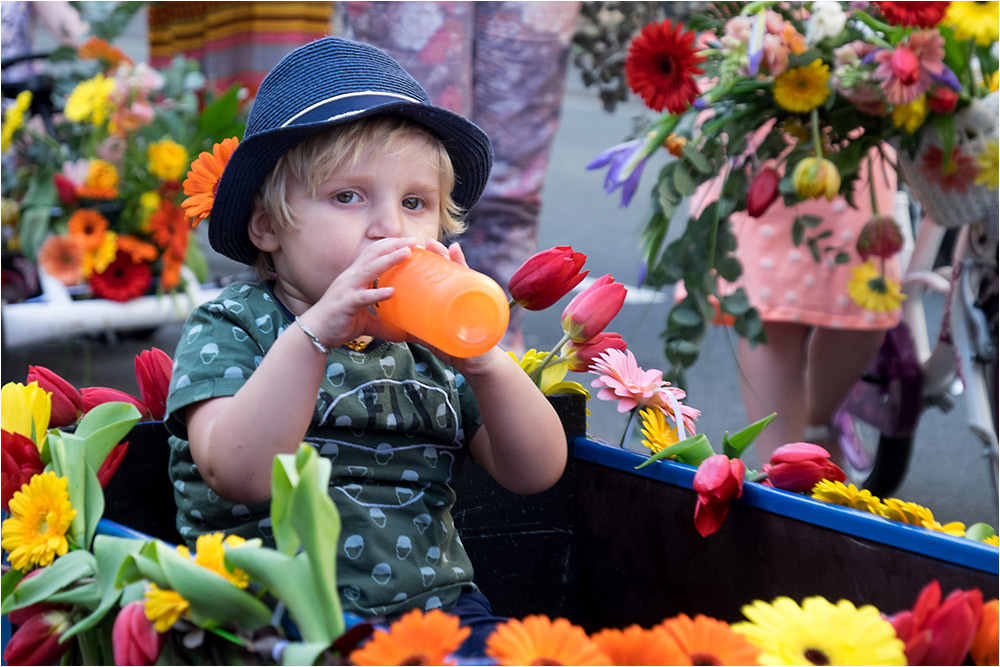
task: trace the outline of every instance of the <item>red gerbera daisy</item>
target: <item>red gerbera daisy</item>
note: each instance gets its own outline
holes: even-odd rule
[[[950,2],[933,1],[919,2],[885,1],[876,1],[875,4],[889,23],[895,26],[910,26],[926,28],[936,27],[944,17]]]
[[[94,273],[89,281],[92,290],[97,297],[119,302],[124,302],[142,295],[149,287],[152,277],[152,273],[148,264],[133,262],[129,253],[119,250],[114,261],[101,273]]]
[[[656,111],[661,111],[665,108],[672,114],[680,114],[695,100],[699,93],[694,75],[704,73],[697,65],[705,60],[693,46],[696,36],[696,32],[683,30],[682,24],[666,20],[661,23],[646,25],[630,46],[625,64],[626,80],[631,89],[642,97],[648,107]]]
[[[946,192],[953,191],[964,194],[970,185],[974,183],[979,171],[974,159],[958,146],[953,148],[950,161],[946,164],[942,150],[934,145],[930,145],[921,157],[920,170],[928,179],[937,184]]]

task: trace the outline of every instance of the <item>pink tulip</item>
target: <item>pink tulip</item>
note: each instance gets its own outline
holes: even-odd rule
[[[63,610],[50,610],[34,614],[21,624],[11,636],[4,650],[3,656],[8,665],[58,665],[62,657],[72,647],[72,642],[59,643],[59,638],[70,626],[70,616]]]
[[[569,246],[557,246],[533,255],[514,273],[509,282],[508,288],[513,300],[526,309],[531,310],[542,310],[554,304],[584,279],[590,271],[580,271],[586,260],[586,255],[575,251]]]
[[[927,104],[931,111],[938,114],[950,114],[955,110],[959,97],[958,93],[947,86],[939,85],[931,89],[926,98]]]
[[[764,214],[777,198],[779,193],[778,186],[781,179],[780,173],[773,168],[764,168],[755,175],[748,188],[746,206],[748,215],[757,219]]]
[[[608,349],[615,349],[623,351],[627,348],[627,344],[620,334],[609,332],[602,332],[592,338],[582,342],[568,341],[564,349],[564,354],[570,371],[577,372],[587,372],[595,359]]]
[[[811,443],[799,442],[784,445],[776,449],[769,462],[763,465],[762,469],[774,487],[796,493],[809,492],[820,480],[842,481],[846,480],[846,475],[836,464],[829,460],[830,454],[825,448]]]
[[[618,313],[624,303],[627,290],[622,284],[615,282],[611,274],[606,274],[573,298],[565,308],[562,315],[562,328],[574,342],[582,342],[592,338],[602,331]]]
[[[44,467],[36,444],[28,437],[2,430],[2,464],[0,464],[0,478],[2,478],[2,505],[3,511],[9,511],[9,503],[14,493],[20,490],[23,484],[28,483],[33,476],[42,472]]]
[[[706,537],[717,531],[722,524],[728,512],[730,500],[742,494],[745,471],[745,467],[741,459],[731,459],[722,453],[708,457],[700,464],[694,476],[693,487],[698,495],[694,516],[695,527],[702,536]]]
[[[856,250],[864,261],[871,256],[886,258],[892,257],[902,248],[903,242],[901,231],[892,216],[882,215],[877,215],[866,222],[858,236],[856,243]]]
[[[903,611],[892,617],[891,621],[898,637],[904,642],[908,665],[963,665],[977,633],[983,611],[982,591],[976,589],[964,591],[956,589],[942,602],[940,585],[937,580],[933,580],[922,589],[912,610]]]
[[[166,401],[171,380],[173,363],[169,355],[155,347],[149,350],[145,350],[136,355],[134,367],[141,398],[144,404],[148,407],[153,419],[157,421],[163,420],[166,409]]]
[[[86,387],[81,390],[85,413],[97,406],[104,403],[118,401],[131,403],[139,410],[144,420],[150,420],[152,417],[149,409],[142,401],[128,393],[116,389],[105,387]]]
[[[919,77],[920,69],[920,64],[919,60],[914,52],[908,48],[900,46],[893,50],[889,63],[892,73],[899,81],[905,85],[912,85],[916,83]]]
[[[143,602],[137,600],[130,603],[120,610],[115,620],[112,632],[112,642],[115,665],[153,665],[158,658],[165,642],[166,636],[157,632],[145,615]]]
[[[128,449],[129,444],[126,440],[117,444],[105,458],[96,474],[102,488],[106,487],[124,459]]]
[[[51,394],[51,406],[50,427],[59,427],[71,425],[76,423],[83,411],[83,402],[80,392],[70,383],[56,373],[45,367],[29,365],[29,368],[25,384],[36,381],[40,387]]]

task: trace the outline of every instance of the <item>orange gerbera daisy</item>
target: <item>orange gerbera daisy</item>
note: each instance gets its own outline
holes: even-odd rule
[[[448,657],[456,651],[472,630],[467,627],[460,627],[458,618],[437,609],[425,613],[419,609],[413,609],[394,622],[387,631],[377,630],[371,640],[360,649],[353,652],[350,657],[351,663],[357,665],[452,665],[456,662]]]
[[[506,623],[499,625],[487,641],[486,653],[501,665],[607,665],[611,662],[594,641],[590,639],[582,628],[572,624],[565,618],[550,619],[542,615],[531,615],[521,620],[511,619]]]
[[[38,265],[48,274],[55,278],[65,285],[69,286],[77,284],[82,276],[83,249],[78,239],[69,235],[50,235],[40,247],[37,257]]]
[[[218,185],[224,169],[239,142],[238,138],[232,137],[215,144],[211,153],[204,150],[193,163],[183,184],[183,191],[187,196],[182,205],[188,217],[192,219],[192,226],[196,226],[201,221],[210,215]]]
[[[688,664],[688,658],[669,634],[661,627],[644,629],[637,625],[633,625],[623,630],[613,629],[605,629],[594,635],[591,640],[610,658],[612,665],[679,665]]]
[[[662,628],[674,639],[687,660],[693,665],[758,665],[759,649],[749,642],[744,636],[733,631],[727,623],[699,614],[692,619],[684,613],[664,621],[658,627]]]
[[[160,285],[162,289],[168,291],[173,289],[179,285],[180,281],[180,272],[184,262],[184,254],[179,255],[171,249],[167,249],[161,257],[162,265],[160,276]]]
[[[109,227],[109,221],[99,212],[92,209],[78,209],[71,216],[68,222],[68,229],[70,236],[77,240],[84,250],[94,250],[100,246]]]
[[[159,252],[156,246],[132,235],[120,235],[117,240],[117,250],[127,253],[134,262],[151,262],[157,259]]]
[[[169,199],[165,198],[161,200],[158,210],[150,217],[150,232],[154,242],[163,249],[173,249],[183,256],[187,246],[187,239],[190,229],[187,223],[183,209]]]
[[[111,69],[123,62],[131,64],[132,60],[119,48],[113,46],[105,40],[99,38],[95,36],[92,36],[78,48],[78,54],[81,59],[92,59],[101,60],[107,69]]]

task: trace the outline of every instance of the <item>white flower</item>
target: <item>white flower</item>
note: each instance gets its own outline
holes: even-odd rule
[[[812,4],[812,14],[807,22],[805,38],[806,45],[813,46],[827,37],[836,37],[842,32],[846,24],[847,17],[839,3],[825,0],[821,0]]]

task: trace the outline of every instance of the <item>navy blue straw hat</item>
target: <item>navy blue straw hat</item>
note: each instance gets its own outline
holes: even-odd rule
[[[242,263],[253,264],[259,252],[248,237],[248,223],[253,201],[263,181],[281,156],[298,143],[330,127],[369,116],[386,114],[404,117],[429,129],[441,139],[453,162],[456,179],[451,198],[467,211],[475,204],[484,189],[492,163],[492,151],[489,138],[480,128],[460,115],[432,104],[423,88],[395,61],[383,52],[369,45],[327,36],[291,52],[269,72],[260,85],[250,112],[244,137],[228,162],[218,185],[208,227],[211,246],[218,252]]]

